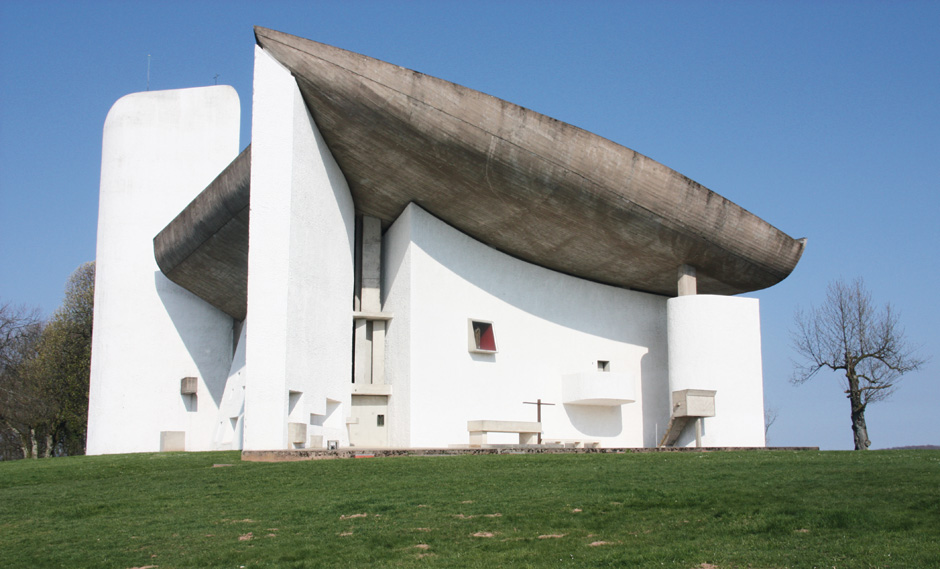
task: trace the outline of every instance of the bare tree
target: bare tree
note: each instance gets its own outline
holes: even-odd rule
[[[0,303],[0,427],[4,433],[0,440],[3,444],[2,453],[5,458],[12,458],[12,453],[17,452],[25,457],[38,456],[37,429],[41,429],[47,420],[47,405],[42,392],[42,387],[36,376],[34,363],[36,359],[43,329],[38,310],[7,303]]]
[[[765,439],[768,435],[770,429],[777,419],[779,414],[779,409],[775,406],[765,406],[764,412],[765,434]]]
[[[19,306],[7,301],[0,301],[0,366],[6,366],[15,360],[16,348],[25,333],[41,321],[38,308],[29,309],[23,306]]]
[[[69,277],[63,303],[48,322],[43,322],[37,311],[0,302],[0,456],[13,459],[14,453],[25,458],[39,458],[41,449],[44,456],[84,453],[87,419],[90,353],[93,319],[95,266],[92,262],[83,264]]]
[[[839,280],[829,284],[826,300],[822,306],[811,308],[809,312],[798,310],[795,316],[795,330],[792,335],[793,345],[801,357],[791,381],[796,384],[801,384],[813,378],[823,368],[844,373],[843,385],[851,406],[851,418],[855,450],[866,450],[870,445],[864,414],[868,405],[888,398],[894,391],[903,374],[918,369],[924,362],[906,340],[896,314],[888,303],[880,309],[873,305],[870,293],[860,278],[849,284]]]

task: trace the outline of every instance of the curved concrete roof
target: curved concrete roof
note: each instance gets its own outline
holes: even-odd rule
[[[247,283],[251,147],[250,145],[228,166],[171,222],[154,239],[154,253],[159,268],[169,279],[212,304],[237,320],[244,320],[247,308]]]
[[[475,238],[509,254],[552,269],[604,283],[666,295],[675,295],[677,266],[687,264],[697,267],[699,293],[732,294],[765,288],[779,282],[793,270],[805,245],[694,181],[638,153],[586,131],[494,97],[452,83],[351,52],[257,26],[255,32],[258,43],[293,73],[310,111],[348,181],[358,211],[391,222],[411,201]]]
[[[292,72],[310,111],[347,180],[358,212],[391,224],[411,201],[453,226],[502,252],[551,269],[606,284],[675,297],[678,266],[686,264],[696,267],[699,293],[734,294],[770,287],[790,274],[803,252],[805,241],[794,239],[730,201],[652,159],[589,132],[494,97],[449,82],[351,52],[257,26],[255,33],[258,44]]]

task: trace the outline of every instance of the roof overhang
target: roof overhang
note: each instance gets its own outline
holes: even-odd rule
[[[160,270],[172,281],[187,289],[238,320],[245,319],[247,307],[247,286],[251,147],[250,145],[228,166],[170,223],[154,239],[154,253]]]
[[[675,297],[678,267],[688,264],[696,268],[698,293],[736,294],[770,287],[790,275],[804,250],[805,240],[792,238],[746,210],[658,162],[592,133],[471,89],[355,53],[260,27],[254,29],[258,44],[293,73],[308,108],[347,181],[358,213],[380,218],[385,226],[394,221],[409,203],[414,202],[443,221],[504,253],[558,271],[600,283]],[[229,241],[192,233],[203,242],[187,246],[197,252],[202,247],[213,249],[200,257],[210,260],[227,256],[214,250]],[[238,283],[211,285],[232,288],[223,295],[242,294],[247,282],[247,260],[232,276]],[[245,232],[238,242],[247,246],[247,226],[235,224],[227,230]]]

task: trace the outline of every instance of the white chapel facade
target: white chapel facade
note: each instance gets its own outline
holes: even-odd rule
[[[616,447],[697,446],[764,447],[759,301],[736,295],[771,286],[793,271],[805,244],[659,163],[599,137],[481,93],[369,58],[258,27],[254,66],[251,146],[239,150],[239,97],[229,86],[129,94],[114,104],[104,125],[88,440],[88,454],[229,449],[428,448],[515,444]]]

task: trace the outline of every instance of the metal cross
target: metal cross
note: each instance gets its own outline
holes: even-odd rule
[[[537,406],[537,421],[541,424],[541,406],[545,405],[548,406],[554,406],[554,403],[543,403],[540,398],[535,402],[523,402],[523,404],[532,404]],[[540,430],[537,436],[537,442],[539,445],[542,444],[542,435]]]

